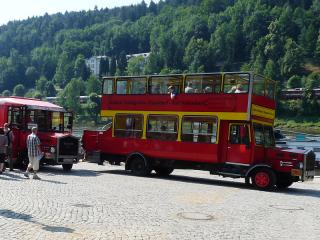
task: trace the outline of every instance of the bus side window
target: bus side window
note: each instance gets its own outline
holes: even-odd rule
[[[142,137],[143,127],[143,117],[142,115],[134,114],[117,114],[115,117],[115,128],[114,133],[116,137],[141,138]]]
[[[178,121],[178,117],[174,115],[150,115],[148,116],[147,133],[147,138],[150,139],[156,139],[169,141],[173,141],[177,140],[178,133],[177,132]]]
[[[248,125],[246,124],[241,125],[239,124],[233,124],[230,126],[229,141],[232,144],[249,144],[249,132]]]
[[[181,140],[187,142],[194,142],[211,143],[215,143],[216,141],[217,127],[217,118],[213,117],[193,116],[184,116],[182,122],[182,129]]]

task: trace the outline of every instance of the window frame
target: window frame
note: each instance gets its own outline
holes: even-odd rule
[[[177,94],[179,94],[185,91],[182,91],[184,80],[183,75],[152,75],[154,76],[150,76],[148,80],[148,93],[154,95],[164,95],[168,94],[168,87],[172,85],[175,87],[175,90]],[[153,79],[158,79],[163,78],[168,78],[167,82],[165,84],[167,85],[164,92],[156,93],[153,89],[156,85],[153,84]],[[178,81],[179,85],[175,84],[172,84],[173,81]],[[161,87],[160,85],[160,89],[161,91]]]
[[[180,134],[181,142],[190,142],[194,143],[211,144],[217,144],[218,142],[217,133],[218,135],[218,127],[219,129],[218,122],[218,117],[216,116],[202,116],[190,115],[186,115],[182,117],[181,122],[181,129]],[[214,128],[216,129],[215,133],[215,135],[213,131],[212,134],[206,133],[207,134],[202,133],[198,133],[196,138],[199,139],[199,136],[209,136],[211,137],[211,141],[210,142],[204,141],[190,141],[184,140],[184,136],[182,135],[192,135],[192,138],[195,139],[195,133],[184,133],[183,124],[185,122],[185,118],[198,118],[206,119],[204,118],[215,120],[215,122],[214,122],[216,127]],[[206,121],[196,121],[202,125]],[[212,142],[212,137],[215,136],[215,140],[216,141]],[[193,124],[195,121],[190,122]],[[212,132],[214,129],[213,127]]]
[[[115,85],[114,87],[115,83],[115,79],[113,78],[103,78],[102,89],[102,94],[105,95],[110,95],[114,94],[115,90]],[[111,91],[112,89],[111,93],[106,93],[105,90],[105,82],[107,81],[111,81],[112,83],[112,87]]]
[[[140,139],[143,137],[144,123],[144,118],[143,114],[123,113],[117,113],[119,114],[115,114],[114,121],[114,137],[123,138],[131,138]],[[125,121],[127,121],[128,117],[131,116],[139,116],[141,121],[141,130],[139,129],[121,129],[117,128],[118,119],[116,119],[120,116],[126,116]],[[121,136],[117,134],[117,131],[121,131],[125,132],[125,135],[128,135],[126,136]],[[137,135],[132,133],[136,133],[137,131],[139,134],[140,135],[136,136]],[[126,133],[128,133],[129,131],[129,134]],[[126,123],[127,125],[127,122]]]
[[[147,116],[146,125],[147,123],[146,132],[146,139],[152,140],[171,141],[176,141],[178,140],[179,132],[179,117],[178,115],[170,114],[150,114]],[[174,132],[156,131],[150,131],[149,126],[150,117],[164,117],[162,118],[168,117],[175,118],[174,127],[177,130]],[[151,138],[150,133],[155,134],[162,134],[163,135],[163,139],[161,136],[159,137],[152,137]],[[173,136],[174,135],[175,137],[171,139],[167,137]]]
[[[217,73],[213,74],[198,74],[186,75],[183,82],[184,86],[183,93],[188,94],[218,94],[222,92],[223,80],[223,75],[220,73]],[[193,85],[194,80],[195,81],[199,81],[201,86],[201,90],[200,92],[186,93],[185,90],[187,88],[188,82],[190,82],[191,81]],[[211,91],[209,92],[205,92],[203,81],[212,81],[212,83],[208,85],[206,83],[206,86],[211,88]],[[218,79],[217,77],[220,77],[220,82],[219,86],[218,91],[216,91]]]
[[[229,127],[228,140],[228,144],[237,145],[250,145],[251,143],[251,134],[250,123],[229,123]],[[235,143],[231,142],[231,129],[232,125],[240,126],[242,125],[246,125],[247,129],[248,137],[249,142],[245,143],[242,142],[242,141],[239,143]]]

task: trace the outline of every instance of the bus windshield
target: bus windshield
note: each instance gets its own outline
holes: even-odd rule
[[[40,131],[47,132],[63,132],[64,130],[67,126],[64,120],[64,114],[66,113],[60,112],[54,112],[42,110],[27,110],[26,115],[26,121],[25,119],[27,129],[30,129],[35,126],[38,127],[39,132]]]

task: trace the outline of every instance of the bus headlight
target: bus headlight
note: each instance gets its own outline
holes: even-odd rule
[[[56,149],[53,147],[50,148],[50,153],[55,153]]]
[[[299,166],[298,164],[299,168],[299,169],[303,169],[304,165],[303,162],[299,162]]]

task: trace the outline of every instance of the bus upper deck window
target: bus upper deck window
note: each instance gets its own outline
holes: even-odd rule
[[[104,79],[103,86],[103,94],[113,94],[113,84],[114,80],[112,79]]]
[[[249,87],[250,74],[236,73],[231,73],[229,74],[225,74],[224,77],[224,93],[248,93]]]
[[[194,74],[192,75],[187,75],[185,79],[185,86],[184,93],[190,94],[207,93],[219,93],[221,89],[222,75],[220,74]]]
[[[149,81],[149,90],[151,94],[168,94],[168,88],[169,86],[173,86],[177,94],[181,92],[182,82],[183,76],[181,75],[175,75],[173,76],[152,76]]]
[[[122,78],[118,78],[116,82],[117,95],[118,94],[145,94],[146,92],[146,88],[147,78],[145,77],[126,77]]]

